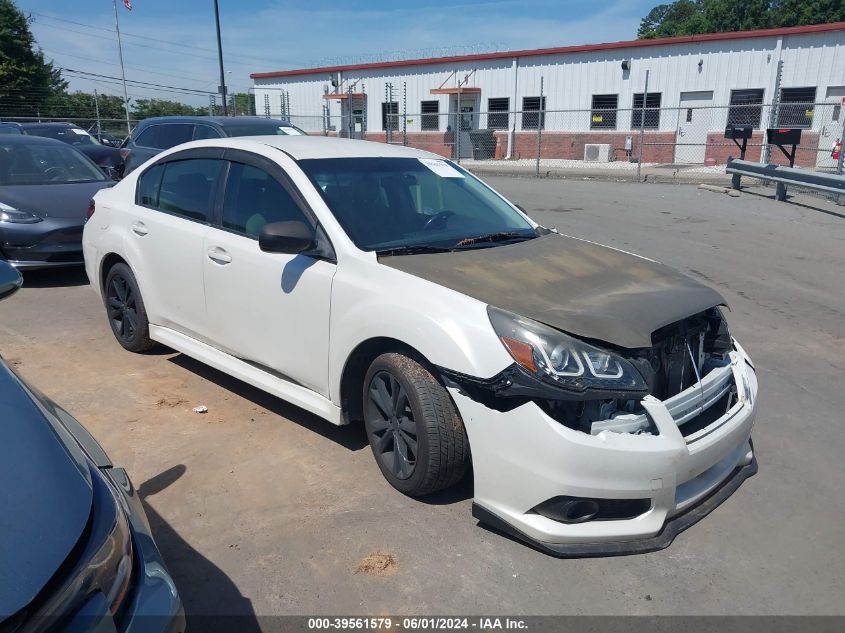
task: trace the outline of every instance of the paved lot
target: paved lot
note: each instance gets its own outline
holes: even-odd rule
[[[125,353],[110,336],[102,309],[81,272],[29,274],[24,291],[0,305],[0,350],[25,376],[76,415],[96,435],[116,463],[127,468],[145,499],[153,528],[190,614],[462,613],[501,614],[758,614],[845,613],[841,594],[845,573],[845,436],[842,389],[845,364],[845,208],[785,205],[746,192],[738,199],[685,186],[491,178],[492,183],[546,225],[665,261],[718,288],[732,304],[731,328],[755,360],[760,371],[761,407],[754,436],[761,470],[724,505],[662,552],[616,559],[556,560],[477,526],[470,514],[471,482],[426,502],[411,500],[392,490],[379,474],[360,428],[336,428],[172,351],[142,356]],[[379,573],[356,572],[362,558],[374,552],[392,553],[396,564]],[[190,411],[201,403],[210,409],[204,416]]]

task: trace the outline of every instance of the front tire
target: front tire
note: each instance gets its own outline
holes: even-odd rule
[[[363,394],[365,427],[371,447],[382,474],[394,488],[411,496],[423,496],[446,488],[458,482],[465,474],[470,462],[468,440],[463,423],[447,391],[426,368],[412,358],[400,353],[387,353],[375,358],[365,377]]]
[[[134,276],[130,268],[125,263],[116,263],[108,272],[104,286],[104,299],[110,326],[115,337],[122,347],[129,351],[139,353],[147,351],[155,347],[156,343],[149,338],[149,325],[142,297]]]

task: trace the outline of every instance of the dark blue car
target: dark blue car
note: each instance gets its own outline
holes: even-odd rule
[[[185,629],[184,611],[172,579],[155,544],[142,505],[125,470],[115,467],[93,437],[66,411],[25,383],[0,357],[0,632],[56,630],[80,632],[109,631],[179,632]],[[0,261],[0,298],[10,295],[21,285],[20,272]]]
[[[81,237],[90,202],[96,192],[115,183],[97,165],[75,148],[58,140],[26,135],[2,135],[0,139],[0,260],[5,259],[18,268],[39,268],[83,264]]]

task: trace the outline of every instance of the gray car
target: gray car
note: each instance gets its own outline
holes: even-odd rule
[[[147,633],[177,633],[185,630],[184,611],[175,586],[156,545],[140,499],[125,470],[114,466],[101,447],[76,419],[25,382],[0,357],[0,563],[0,631],[141,631]],[[0,261],[0,299],[13,293],[21,284],[20,272]]]
[[[120,152],[124,162],[122,175],[129,174],[132,170],[159,153],[174,146],[194,140],[229,137],[280,135],[306,135],[306,133],[286,120],[249,116],[227,117],[174,116],[149,118],[140,122],[129,137],[125,140]]]
[[[26,135],[0,135],[0,260],[6,260],[17,268],[40,268],[83,264],[81,241],[82,232],[91,200],[96,192],[114,184],[97,165],[75,148],[58,140]]]

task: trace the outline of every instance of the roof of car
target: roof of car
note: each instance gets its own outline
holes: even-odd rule
[[[394,157],[419,158],[433,158],[442,159],[443,157],[432,153],[408,147],[368,141],[321,136],[272,135],[213,139],[194,142],[190,145],[203,146],[228,147],[256,151],[268,146],[282,150],[296,160],[306,159],[335,158]]]
[[[24,129],[49,128],[69,128],[69,127],[82,129],[78,125],[68,122],[32,122],[21,124]]]
[[[148,125],[154,123],[214,123],[222,126],[233,125],[245,125],[250,123],[263,122],[268,122],[275,125],[289,123],[289,121],[280,119],[273,119],[265,117],[251,116],[224,117],[224,116],[186,116],[172,116],[152,117],[145,119],[138,124],[141,125]]]
[[[62,147],[70,147],[69,145],[59,140],[46,137],[31,135],[3,135],[1,142],[5,145],[11,144],[14,145],[54,145]]]

